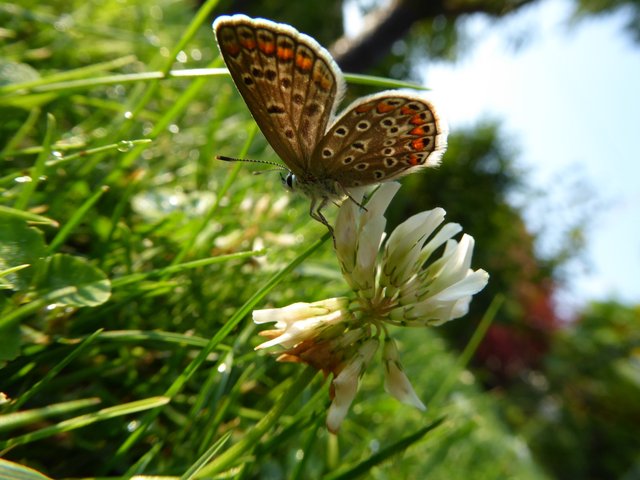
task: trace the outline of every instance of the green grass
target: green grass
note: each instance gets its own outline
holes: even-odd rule
[[[215,162],[215,154],[275,160],[227,76],[213,69],[222,66],[208,25],[216,2],[207,2],[198,10],[183,2],[0,3],[4,58],[0,86],[1,147],[0,172],[0,390],[7,398],[0,408],[0,475],[42,478],[16,463],[55,478],[94,477],[120,478],[138,474],[175,478],[195,478],[221,472],[225,478],[353,478],[357,473],[373,478],[540,478],[544,476],[528,456],[526,447],[499,422],[491,398],[482,392],[465,366],[433,331],[397,332],[406,371],[429,408],[425,415],[399,403],[384,393],[381,364],[372,365],[338,437],[326,433],[324,419],[329,401],[327,381],[300,365],[278,364],[272,356],[252,350],[261,341],[249,315],[252,309],[337,296],[347,292],[324,227],[308,218],[308,201],[283,192],[277,174],[251,175],[252,166]]]

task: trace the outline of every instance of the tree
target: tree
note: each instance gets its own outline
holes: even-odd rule
[[[544,361],[544,386],[525,409],[522,417],[527,419],[524,426],[532,440],[531,444],[539,457],[558,478],[637,478],[640,471],[640,445],[635,429],[640,421],[640,359],[640,307],[622,305],[615,302],[592,303],[573,326],[559,331],[554,335],[550,351]]]

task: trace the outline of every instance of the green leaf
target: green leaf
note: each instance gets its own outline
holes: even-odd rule
[[[15,401],[12,406],[13,410],[18,409],[32,398],[37,396],[42,389],[47,387],[54,378],[59,375],[61,371],[75,359],[79,357],[95,340],[102,331],[98,330],[84,340],[62,359],[51,367],[44,377],[20,395]]]
[[[56,424],[47,426],[35,431],[0,442],[0,449],[9,448],[14,446],[27,444],[39,440],[57,435],[61,433],[83,428],[96,423],[126,415],[132,414],[166,405],[171,399],[161,396],[156,396],[140,400],[101,409],[97,411],[62,421]],[[0,475],[0,478],[5,478]]]
[[[111,285],[106,275],[102,271],[81,258],[65,254],[55,254],[49,260],[47,271],[44,275],[39,286],[48,299],[60,304],[78,307],[97,306],[107,301],[111,294]]]
[[[33,224],[41,224],[55,227],[59,226],[58,222],[52,219],[24,210],[0,205],[0,217],[13,217],[16,219],[20,219],[25,220]],[[7,177],[0,178],[0,185],[2,184],[4,179],[8,178],[12,181],[19,176],[22,172],[17,173],[19,174],[14,174]]]
[[[430,89],[422,85],[416,83],[376,76],[356,74],[351,73],[344,75],[347,82],[357,84],[373,86],[383,88],[410,88],[418,90],[430,90]]]
[[[380,464],[395,455],[401,454],[408,448],[420,440],[427,434],[439,426],[444,420],[444,418],[439,418],[430,424],[413,433],[406,436],[400,440],[372,455],[368,458],[353,466],[347,466],[324,477],[325,480],[339,480],[352,479],[362,477],[373,469],[373,467]]]
[[[231,432],[227,432],[210,447],[207,450],[181,477],[180,480],[191,480],[195,478],[197,473],[214,457],[227,442],[231,436]]]
[[[29,65],[24,63],[19,63],[2,59],[0,59],[0,85],[2,86],[25,82],[34,81],[40,78],[39,72]]]
[[[13,322],[0,326],[0,361],[6,361],[16,359],[20,352],[20,346],[21,340],[19,323],[15,322]]]
[[[8,270],[21,265],[35,265],[42,261],[45,251],[45,247],[42,232],[30,227],[22,220],[0,216],[0,271]],[[28,289],[35,268],[25,268],[8,273],[3,276],[2,283],[9,288],[19,291]]]
[[[19,265],[5,270],[0,270],[0,290],[12,290],[16,287],[12,282],[8,282],[2,277],[6,277],[19,271],[31,266],[28,264]]]
[[[32,174],[30,175],[31,181],[24,183],[18,195],[18,197],[14,205],[15,209],[26,210],[42,176],[45,168],[45,164],[51,153],[52,138],[56,129],[56,121],[54,116],[50,112],[47,116],[47,126],[42,145],[42,150],[38,156],[35,163]]]
[[[102,401],[99,398],[94,397],[83,399],[63,402],[49,405],[39,408],[0,415],[0,432],[6,432],[12,429],[25,426],[42,424],[43,420],[73,412],[78,410],[97,405]]]
[[[0,459],[0,478],[7,480],[51,480],[50,478],[37,471],[22,465],[2,459]]]

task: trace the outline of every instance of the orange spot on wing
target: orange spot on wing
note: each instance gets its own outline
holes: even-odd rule
[[[270,55],[274,53],[275,49],[276,48],[274,43],[272,42],[263,42],[259,41],[258,43],[258,47],[260,51],[267,55]]]
[[[413,154],[412,153],[409,157],[408,163],[413,166],[416,166],[420,164],[420,159],[417,155]]]
[[[321,89],[326,91],[330,89],[332,83],[330,79],[330,78],[325,75],[316,72],[313,78],[315,82],[319,85]]]
[[[380,102],[377,106],[376,109],[378,113],[386,113],[395,109],[396,108],[384,102]]]
[[[424,148],[424,144],[423,139],[419,138],[421,139],[416,139],[411,142],[411,145],[414,150],[423,150]]]
[[[301,55],[297,55],[295,61],[297,67],[304,71],[310,70],[312,66],[312,59],[308,57]]]
[[[233,42],[234,43],[229,43],[224,45],[224,49],[227,54],[233,57],[237,56],[239,53],[241,49],[239,45],[237,43]]]
[[[421,125],[427,122],[421,117],[421,114],[415,114],[411,119],[409,123],[413,124],[414,125]]]
[[[357,107],[356,107],[355,111],[358,113],[364,113],[368,112],[374,108],[374,105],[370,104],[364,104]]]
[[[254,39],[250,38],[244,38],[240,40],[240,44],[245,48],[249,50],[254,50],[256,47],[256,43]]]
[[[401,113],[404,115],[410,115],[414,113],[414,110],[405,105],[401,107]]]
[[[276,56],[277,54],[278,59],[285,61],[288,61],[292,59],[294,55],[293,49],[284,47],[279,47],[278,46]]]
[[[428,134],[425,132],[423,127],[419,126],[414,128],[408,133],[411,135],[420,136]]]

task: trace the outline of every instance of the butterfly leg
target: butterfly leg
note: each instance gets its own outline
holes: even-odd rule
[[[360,208],[366,212],[367,211],[368,211],[364,204],[357,201],[345,190],[345,194],[349,200],[353,202]],[[367,199],[366,195],[363,199],[363,200],[367,200]]]
[[[336,191],[341,192],[343,196],[347,197],[347,199],[351,201],[357,205],[361,210],[368,211],[364,204],[367,200],[367,195],[365,194],[363,198],[362,202],[358,202],[350,193],[347,189],[343,187],[338,183],[336,181],[335,186]],[[341,204],[335,203],[339,206]]]
[[[326,197],[321,197],[321,200],[319,202],[317,197],[313,197],[311,202],[310,211],[310,216],[317,221],[318,221],[326,226],[333,237],[334,237],[333,227],[329,223],[321,212],[321,211],[327,204],[329,199]]]

